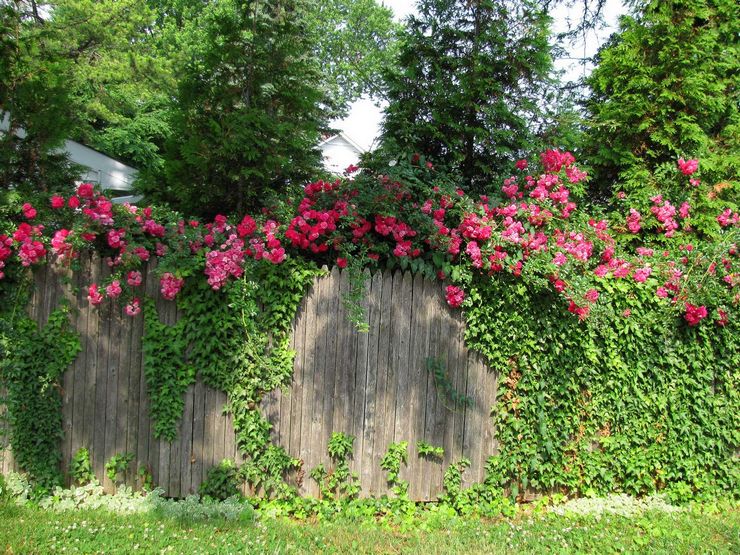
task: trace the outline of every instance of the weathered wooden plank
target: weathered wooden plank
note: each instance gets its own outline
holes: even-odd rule
[[[85,438],[83,433],[85,426],[85,402],[88,386],[86,378],[87,363],[86,352],[88,315],[89,311],[86,306],[87,280],[90,270],[90,257],[85,253],[80,255],[80,271],[74,273],[73,284],[77,289],[72,304],[76,317],[75,328],[80,335],[81,349],[76,358],[72,368],[74,383],[72,393],[73,397],[72,402],[72,427],[69,434],[71,438],[70,450],[68,454],[70,458],[81,448],[86,446]]]
[[[82,387],[75,390],[83,392],[79,447],[87,448],[92,459],[93,439],[93,428],[95,420],[95,382],[97,359],[97,338],[98,318],[97,309],[90,304],[88,298],[88,288],[91,283],[98,283],[100,269],[98,257],[88,253],[83,253],[80,295],[81,303],[80,307],[85,329],[81,329],[82,351],[80,355],[84,362],[84,368],[80,375],[82,382]]]
[[[384,472],[380,468],[380,463],[389,445],[393,440],[393,427],[395,419],[395,405],[392,390],[392,375],[390,355],[390,344],[392,335],[392,306],[395,301],[392,274],[386,270],[381,277],[382,282],[380,318],[379,327],[379,348],[377,360],[376,415],[376,440],[374,450],[374,458],[372,467],[378,470],[374,473],[373,484],[373,493],[379,494],[388,490]]]
[[[34,283],[31,306],[32,310],[30,316],[36,323],[40,329],[42,325],[44,309],[44,304],[48,299],[46,287],[47,266],[42,266],[37,268],[33,275]]]
[[[355,355],[351,362],[354,376],[352,382],[352,434],[355,438],[353,457],[351,468],[358,476],[362,475],[364,462],[361,454],[363,450],[363,431],[367,390],[367,356],[369,345],[369,335],[367,331],[359,331],[353,326],[351,330],[354,337]],[[360,302],[366,319],[365,323],[369,325],[369,307],[368,303],[370,279],[369,271],[364,271],[363,276],[363,286],[364,293]],[[351,324],[345,319],[344,325],[349,327]]]
[[[212,388],[206,385],[205,390],[205,419],[203,443],[204,447],[203,458],[203,480],[207,475],[208,471],[214,466],[216,454],[213,443],[215,427],[215,421],[217,414],[217,392]]]
[[[487,367],[483,355],[474,353],[475,362],[479,369],[478,371],[482,381],[482,406],[484,413],[484,420],[483,433],[480,442],[480,465],[481,471],[478,477],[479,481],[485,479],[485,465],[489,457],[498,453],[498,443],[496,439],[496,433],[492,417],[491,412],[497,401],[498,385],[498,374]]]
[[[11,454],[9,433],[10,433],[9,427],[6,402],[7,396],[7,391],[1,382],[0,385],[0,473],[5,474],[11,471],[11,467],[9,463],[9,459]]]
[[[473,400],[473,404],[466,409],[463,434],[463,455],[470,460],[471,464],[465,484],[467,486],[480,480],[482,476],[482,443],[488,411],[484,404],[485,396],[485,377],[473,351],[467,351],[467,366],[468,378],[466,386],[466,394]]]
[[[424,418],[422,432],[422,439],[433,446],[443,446],[434,435],[435,423],[438,409],[436,390],[432,376],[428,369],[428,361],[438,356],[440,320],[437,291],[440,284],[426,280],[424,290],[427,313],[427,330],[428,346],[423,363],[422,387],[424,410]],[[439,467],[442,463],[436,462],[429,468],[425,469],[426,480],[422,489],[422,495],[425,500],[435,497],[438,490],[440,474]]]
[[[160,450],[159,447],[159,442],[154,436],[154,423],[151,418],[151,410],[150,412],[151,401],[146,383],[146,361],[142,357],[142,367],[144,371],[142,378],[143,387],[145,393],[142,397],[142,401],[146,410],[146,431],[147,463],[155,486],[164,487],[167,485],[160,480],[159,463]],[[160,288],[159,281],[155,273],[157,265],[156,260],[151,260],[148,265],[148,270],[146,276],[145,289],[148,297],[156,299],[154,304],[159,318],[159,294]]]
[[[409,335],[408,392],[408,410],[406,418],[410,451],[408,468],[411,478],[409,493],[413,498],[421,499],[424,482],[420,478],[422,472],[424,460],[418,457],[416,444],[423,436],[424,413],[423,398],[425,394],[426,377],[424,368],[427,346],[426,331],[427,327],[426,298],[424,294],[424,277],[418,273],[413,276],[412,287],[410,331]]]
[[[422,348],[417,351],[421,354],[417,361],[418,369],[418,407],[416,424],[417,434],[417,441],[422,440],[435,446],[427,432],[427,425],[430,411],[433,415],[434,406],[428,406],[428,399],[429,373],[427,369],[428,360],[433,356],[434,343],[437,339],[435,332],[437,325],[435,318],[434,304],[437,299],[435,294],[439,283],[425,279],[422,288],[423,320],[423,329],[420,333],[420,338],[422,342]],[[434,477],[438,476],[441,466],[441,461],[437,458],[420,458],[421,466],[419,474],[426,477],[422,482],[419,492],[419,499],[430,500],[436,497],[438,485],[434,482]]]
[[[198,378],[193,388],[192,444],[189,461],[191,466],[190,471],[191,480],[189,488],[193,493],[197,493],[199,486],[205,475],[205,429],[206,397],[205,386],[202,379]]]
[[[184,497],[193,493],[192,486],[192,465],[191,461],[193,449],[194,405],[195,401],[194,397],[195,385],[191,384],[186,390],[184,398],[184,406],[181,429],[178,437],[179,447],[179,459],[174,461],[173,464],[179,465],[179,478],[178,482],[174,487],[179,490],[178,496]]]
[[[128,451],[134,454],[134,478],[132,484],[137,485],[138,470],[142,467],[147,468],[146,454],[142,453],[141,447],[140,420],[148,418],[148,414],[140,413],[141,403],[141,383],[144,382],[141,351],[143,330],[143,314],[140,313],[130,319],[131,339],[129,346],[128,372],[129,380],[129,400],[127,414],[127,435],[126,442]]]
[[[316,372],[316,328],[319,293],[323,278],[317,278],[312,287],[306,304],[307,312],[305,343],[304,347],[305,351],[303,373],[300,434],[300,443],[297,451],[302,459],[305,476],[301,490],[302,494],[314,494],[318,491],[308,475],[315,464],[311,442],[311,423],[312,415],[315,409],[314,376]]]
[[[426,393],[426,379],[424,365],[427,347],[426,332],[426,299],[424,295],[424,280],[422,274],[417,274],[412,277],[412,294],[409,306],[410,311],[409,334],[409,358],[407,366],[408,370],[407,403],[405,410],[406,431],[409,444],[409,457],[408,468],[409,474],[412,478],[409,491],[413,498],[421,498],[423,486],[423,481],[418,478],[422,471],[423,460],[418,457],[416,446],[418,440],[423,437],[424,412],[423,399]]]
[[[116,450],[117,446],[116,437],[118,409],[117,401],[118,395],[118,379],[120,371],[119,362],[121,339],[121,309],[117,301],[108,301],[104,302],[108,304],[106,317],[108,321],[106,356],[104,379],[106,383],[106,394],[103,407],[105,414],[105,419],[100,418],[100,422],[104,427],[104,437],[105,461],[110,460],[114,456],[122,453]],[[114,492],[115,483],[107,478],[103,485]]]
[[[224,409],[226,402],[226,394],[221,391],[216,391],[216,412],[214,422],[214,426],[212,442],[214,447],[213,464],[217,465],[226,458],[232,458],[228,457],[225,451],[225,428]]]
[[[29,303],[27,310],[28,317],[38,323],[38,309],[43,289],[43,276],[41,273],[41,268],[38,268],[36,272],[34,272],[32,276],[33,282],[33,286],[30,293]]]
[[[466,351],[466,372],[468,377],[464,391],[466,396],[472,400],[472,404],[468,405],[464,411],[462,456],[471,461],[471,466],[465,474],[463,484],[466,488],[472,483],[478,481],[481,468],[480,446],[483,432],[484,412],[483,402],[481,389],[484,384],[472,351]]]
[[[369,276],[368,287],[368,322],[369,326],[367,356],[365,372],[366,376],[363,433],[361,450],[362,464],[360,477],[363,495],[369,495],[373,494],[373,474],[378,472],[375,450],[377,421],[376,407],[378,398],[377,386],[378,382],[378,366],[380,323],[382,288],[382,274],[378,271],[375,275]]]
[[[52,264],[48,263],[45,267],[47,275],[47,290],[45,296],[44,311],[42,317],[42,328],[47,325],[49,317],[53,311],[57,308],[59,300],[62,295],[62,285],[56,270]]]
[[[342,405],[346,403],[346,399],[338,399],[337,395],[344,390],[339,384],[346,383],[346,376],[342,354],[345,339],[349,334],[344,325],[346,321],[344,304],[341,298],[348,286],[347,276],[334,265],[328,278],[326,298],[323,304],[327,311],[322,316],[324,324],[321,333],[325,342],[324,374],[325,392],[323,407],[323,412],[321,416],[323,428],[321,443],[326,445],[332,431],[344,431],[339,428],[343,425],[341,414]]]
[[[336,268],[334,274],[336,280],[332,289],[333,296],[337,297],[338,303],[334,312],[335,321],[331,324],[334,344],[333,352],[335,375],[335,379],[327,383],[327,391],[333,397],[332,410],[332,418],[327,426],[331,431],[351,434],[351,409],[349,403],[350,379],[348,366],[351,350],[352,332],[343,298],[349,291],[349,273],[345,271],[340,274]]]
[[[461,322],[459,309],[451,309],[452,313],[450,320],[451,327],[450,331],[451,341],[449,355],[448,375],[456,394],[464,394],[466,390],[467,376],[467,357],[461,335],[463,330]],[[465,414],[465,408],[459,405],[455,405],[452,400],[448,400],[449,404],[453,407],[452,422],[450,429],[452,436],[452,449],[453,461],[459,461],[463,456],[463,429]]]
[[[149,474],[153,479],[154,470],[150,448],[151,436],[151,419],[149,407],[149,399],[145,371],[145,365],[143,349],[140,349],[138,358],[139,377],[138,410],[136,450],[139,467],[144,467]],[[143,314],[138,316],[139,321],[136,329],[144,330],[144,319]]]
[[[327,394],[324,381],[325,375],[326,351],[326,334],[330,332],[329,321],[329,315],[327,310],[328,298],[330,289],[335,286],[332,281],[331,275],[321,278],[317,285],[317,293],[312,347],[313,357],[313,365],[312,406],[308,441],[309,445],[306,455],[307,472],[324,461],[325,446],[322,422],[324,400]],[[318,487],[313,481],[309,479],[309,490],[312,495],[318,495]]]
[[[48,320],[48,317],[51,311],[51,305],[55,287],[53,274],[48,263],[38,268],[38,272],[42,278],[42,285],[40,285],[38,309],[37,314],[37,325],[40,330],[44,328]]]
[[[69,473],[69,467],[72,454],[72,440],[74,425],[74,391],[77,363],[73,361],[62,376],[62,416],[63,420],[62,461],[62,472],[66,479]],[[77,277],[69,268],[61,268],[58,273],[61,287],[61,295],[69,305],[70,309],[69,319],[71,329],[77,330],[79,314],[77,308],[75,289],[77,282]],[[61,279],[69,283],[62,284]]]
[[[412,276],[409,272],[394,275],[394,289],[396,288],[397,278],[401,277],[399,288],[400,296],[398,303],[394,301],[393,313],[394,337],[392,344],[392,356],[395,390],[395,407],[394,442],[404,441],[409,442],[409,451],[413,450],[413,446],[409,441],[409,428],[408,424],[409,412],[409,400],[411,387],[409,367],[410,357],[410,327],[412,312]],[[408,466],[401,466],[401,478],[408,481],[411,475]]]
[[[367,269],[363,273],[364,288],[365,292],[363,306],[369,329],[360,336],[356,365],[357,370],[355,387],[356,391],[354,415],[356,415],[355,429],[357,434],[354,453],[355,464],[354,471],[358,473],[361,487],[368,490],[371,486],[371,476],[373,464],[372,457],[372,445],[374,438],[374,416],[375,406],[376,368],[370,368],[369,360],[377,360],[378,301],[373,291],[373,277]]]
[[[94,424],[92,457],[94,470],[96,475],[107,491],[112,491],[111,481],[105,476],[104,466],[107,461],[105,450],[105,432],[108,371],[107,365],[110,342],[111,320],[111,301],[105,301],[97,307],[96,312],[98,323],[97,335],[95,340],[97,344],[97,362],[95,370]],[[96,281],[102,290],[102,284],[110,277],[110,268],[101,260],[97,264],[100,268],[100,278]]]
[[[346,319],[344,315],[344,308],[341,298],[347,288],[348,280],[345,272],[340,272],[339,268],[334,266],[327,280],[326,297],[323,305],[325,309],[323,330],[325,355],[323,359],[323,405],[319,424],[321,430],[317,447],[322,459],[327,460],[326,450],[332,432],[344,431],[337,423],[335,405],[338,400],[335,394],[335,386],[339,381],[341,375],[345,373],[342,362],[339,356],[341,339],[344,331],[346,336]]]
[[[10,442],[10,425],[8,421],[7,406],[2,402],[0,402],[0,429],[4,435],[0,435],[0,468],[5,475],[12,471],[17,471]],[[5,399],[7,394],[5,389],[0,388],[0,399]]]
[[[184,496],[189,488],[182,488],[183,481],[182,470],[183,459],[186,459],[190,451],[188,446],[192,439],[192,401],[188,401],[188,393],[193,389],[190,385],[183,394],[183,413],[180,420],[175,440],[170,443],[170,471],[168,492],[170,496],[177,497]],[[174,325],[182,317],[182,313],[176,303],[172,303],[170,315],[171,318],[170,325]]]
[[[236,439],[234,427],[233,414],[229,412],[224,415],[225,423],[225,443],[224,450],[228,458],[237,462],[238,465],[242,464],[243,460],[239,455],[236,445]]]
[[[453,460],[452,431],[451,433],[453,412],[451,411],[440,386],[432,374],[432,382],[431,387],[434,392],[436,407],[436,412],[434,421],[433,440],[432,444],[443,446],[445,453],[444,460],[438,476],[438,482],[441,490],[442,479],[444,471]],[[451,345],[451,316],[449,308],[443,298],[442,287],[440,286],[437,293],[436,311],[438,318],[438,340],[435,352],[436,360],[441,362],[448,371],[449,356]]]
[[[311,294],[310,288],[298,309],[295,322],[294,342],[296,354],[294,361],[294,369],[289,394],[291,399],[290,410],[290,435],[285,446],[289,452],[296,457],[300,456],[301,424],[302,418],[302,395],[304,387],[305,361],[307,351],[306,346],[306,337],[308,304]]]

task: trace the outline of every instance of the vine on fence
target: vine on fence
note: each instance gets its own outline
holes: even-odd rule
[[[456,411],[462,408],[472,407],[474,402],[473,398],[462,393],[457,390],[451,380],[444,367],[444,361],[439,358],[431,357],[426,360],[427,370],[432,374],[435,388],[437,392],[438,397],[445,408],[451,411]]]
[[[0,291],[4,301],[18,292],[24,268],[43,262],[48,251],[56,264],[74,264],[82,250],[95,249],[107,258],[113,273],[108,281],[88,285],[88,301],[94,306],[108,300],[125,303],[128,316],[145,318],[146,379],[151,393],[156,435],[172,440],[182,409],[182,393],[199,373],[207,384],[227,392],[240,450],[249,457],[239,472],[255,487],[282,497],[291,493],[283,478],[285,471],[301,464],[269,441],[270,425],[257,410],[263,393],[287,384],[293,369],[288,333],[297,307],[319,263],[334,263],[350,271],[349,315],[362,327],[360,296],[364,268],[403,268],[445,281],[447,304],[464,309],[467,345],[482,353],[502,378],[495,416],[500,449],[489,461],[485,488],[506,488],[516,496],[525,489],[646,493],[664,489],[681,498],[739,490],[732,457],[740,442],[738,382],[739,355],[737,314],[740,301],[740,219],[732,182],[717,188],[696,179],[697,164],[683,161],[673,170],[683,187],[673,188],[672,198],[655,195],[648,206],[631,205],[625,194],[613,199],[617,209],[601,219],[579,211],[575,201],[586,177],[570,155],[553,149],[529,167],[523,159],[496,196],[471,199],[436,173],[432,164],[417,156],[379,176],[366,171],[349,179],[308,184],[298,204],[285,203],[274,213],[232,221],[224,215],[205,225],[160,208],[115,206],[89,184],[49,199],[49,207],[20,206],[18,221],[0,223]],[[49,443],[61,424],[49,411],[55,397],[47,394],[67,364],[41,365],[45,353],[33,352],[53,331],[67,363],[80,346],[62,332],[60,315],[43,330],[36,330],[20,316],[3,333],[4,350],[15,354],[1,368],[8,385],[14,451],[24,451],[25,425],[16,393],[25,387],[49,415],[41,438]],[[143,264],[156,258],[161,297],[178,302],[183,316],[173,327],[159,322],[152,300],[142,299]],[[26,448],[21,464],[48,484],[52,456]],[[408,485],[398,479],[399,447],[383,459],[397,494],[404,495]],[[489,495],[484,488],[474,488],[465,495]],[[445,376],[436,369],[435,384]]]
[[[333,468],[327,469],[322,463],[310,471],[310,476],[318,483],[320,493],[323,498],[331,500],[350,499],[356,497],[360,491],[357,474],[350,471],[349,460],[352,456],[355,437],[341,432],[333,432],[327,446],[327,451],[334,464]]]
[[[638,495],[664,491],[678,499],[709,497],[723,493],[739,494],[740,485],[735,456],[740,440],[740,394],[738,384],[740,361],[740,329],[734,321],[723,327],[675,327],[656,306],[660,301],[652,292],[650,283],[633,285],[622,295],[610,295],[605,311],[612,316],[579,322],[561,316],[549,291],[517,292],[515,288],[503,289],[481,281],[475,282],[467,315],[466,340],[471,347],[484,353],[491,367],[499,371],[499,396],[493,412],[500,451],[487,462],[488,483],[509,489],[515,498],[526,490],[607,494],[616,490]]]
[[[24,302],[16,312],[16,305],[3,315],[8,317],[1,336],[3,356],[0,360],[0,375],[7,389],[7,408],[10,427],[9,438],[17,464],[27,472],[35,484],[38,495],[51,491],[54,486],[61,484],[62,477],[60,472],[62,427],[62,413],[61,378],[67,367],[72,363],[80,349],[80,341],[76,334],[69,330],[68,307],[61,307],[51,313],[45,326],[40,330],[35,321],[26,316]],[[22,294],[18,300],[27,300]]]
[[[407,463],[408,459],[408,442],[402,441],[395,443],[391,443],[388,447],[387,451],[381,461],[380,465],[382,469],[387,471],[387,483],[391,486],[391,490],[400,498],[408,498],[408,482],[400,478],[401,465]]]

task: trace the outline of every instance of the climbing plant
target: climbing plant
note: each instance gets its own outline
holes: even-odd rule
[[[294,352],[289,349],[291,324],[306,288],[318,273],[316,266],[296,259],[281,265],[263,265],[253,262],[240,279],[229,283],[215,293],[204,280],[189,279],[177,301],[182,315],[173,326],[160,322],[154,302],[148,298],[144,305],[146,326],[143,343],[145,355],[145,373],[152,402],[151,412],[155,436],[170,440],[175,439],[184,404],[183,393],[199,374],[207,385],[228,394],[228,403],[225,409],[233,414],[237,446],[249,459],[241,470],[242,475],[253,487],[281,495],[287,494],[290,490],[282,479],[285,471],[298,466],[298,461],[286,454],[282,448],[271,444],[269,434],[271,426],[258,410],[263,394],[288,384],[292,375]]]
[[[628,207],[603,217],[586,214],[576,205],[587,177],[570,154],[551,149],[534,161],[518,160],[512,176],[504,181],[499,197],[472,199],[436,174],[432,162],[414,155],[387,173],[349,171],[346,179],[308,183],[301,198],[240,220],[220,215],[205,224],[159,208],[114,205],[88,183],[66,198],[54,194],[46,207],[23,204],[14,222],[0,223],[0,292],[4,300],[19,292],[17,276],[43,261],[74,265],[82,250],[96,250],[110,264],[111,277],[86,287],[91,307],[106,302],[123,303],[127,316],[144,319],[145,374],[151,398],[155,435],[170,440],[175,437],[186,387],[200,375],[206,384],[227,393],[239,448],[246,458],[238,473],[256,491],[283,498],[294,493],[284,479],[287,470],[302,472],[301,462],[270,441],[270,424],[258,410],[263,394],[290,383],[294,353],[289,348],[290,327],[306,288],[319,273],[318,264],[335,264],[350,271],[355,289],[346,302],[356,304],[365,269],[383,267],[413,271],[443,281],[447,304],[464,311],[467,345],[480,352],[501,376],[499,401],[493,411],[501,450],[488,461],[486,484],[465,494],[465,506],[476,497],[506,490],[515,498],[525,490],[579,492],[626,491],[639,494],[663,490],[683,499],[739,489],[733,456],[738,447],[738,333],[740,216],[730,194],[737,186],[728,181],[720,196],[696,179],[701,161],[681,158],[671,170],[672,192],[650,198],[650,207]],[[3,338],[5,351],[15,353],[3,367],[4,381],[51,406],[53,384],[79,348],[73,337],[62,341],[62,317],[56,315],[42,331],[19,316]],[[393,445],[382,463],[395,494],[405,497],[409,485],[398,476],[409,447],[403,442]],[[144,287],[158,283],[160,303],[176,302],[181,316],[175,324],[162,323]],[[51,468],[49,451],[29,449],[21,464],[32,473]],[[12,419],[23,408],[10,392],[11,438],[23,450],[24,421]],[[54,348],[66,350],[47,368],[33,350],[55,333]],[[443,368],[430,368],[446,397]],[[57,413],[43,437],[61,432]],[[361,326],[362,310],[348,310]]]
[[[605,286],[610,295],[605,307],[608,316],[581,321],[565,318],[554,306],[552,292],[535,292],[504,289],[478,281],[471,292],[472,301],[467,311],[467,344],[485,354],[492,369],[500,373],[498,404],[492,408],[500,451],[488,461],[488,483],[508,489],[515,498],[526,490],[597,494],[619,491],[641,496],[663,490],[681,499],[716,495],[720,492],[740,493],[740,479],[734,455],[740,442],[739,389],[740,347],[737,323],[732,322],[723,327],[675,327],[661,308],[649,284],[623,285],[621,295]]]
[[[11,309],[9,327],[4,327],[1,338],[3,355],[0,359],[0,374],[7,390],[6,401],[10,429],[9,438],[17,464],[26,471],[34,482],[38,495],[49,491],[55,486],[61,484],[62,478],[59,466],[61,461],[62,416],[61,377],[81,348],[78,336],[69,330],[68,307],[60,307],[51,313],[45,326],[39,327],[36,322],[27,316],[22,308],[16,312]]]

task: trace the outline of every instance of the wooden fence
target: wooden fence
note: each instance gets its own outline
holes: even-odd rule
[[[490,413],[496,399],[497,375],[464,346],[462,315],[445,304],[442,285],[402,272],[367,274],[365,302],[370,331],[358,333],[347,320],[341,297],[349,287],[347,276],[335,268],[328,277],[318,278],[301,305],[293,326],[292,348],[297,351],[293,381],[286,390],[273,392],[264,398],[261,408],[273,425],[273,439],[304,464],[299,487],[302,494],[318,495],[317,485],[307,475],[319,462],[331,468],[326,446],[333,431],[355,435],[352,470],[359,475],[363,495],[379,495],[389,491],[380,462],[391,442],[408,441],[409,459],[400,476],[409,481],[412,499],[433,499],[442,489],[442,475],[450,463],[466,456],[472,464],[463,476],[466,484],[483,479],[485,459],[498,450]],[[185,408],[177,439],[171,443],[154,439],[148,411],[149,402],[142,370],[143,317],[129,318],[120,307],[107,302],[96,308],[88,305],[85,285],[105,279],[110,270],[98,260],[84,260],[83,271],[73,275],[48,267],[37,270],[30,314],[42,326],[63,295],[77,308],[72,320],[82,339],[82,351],[63,377],[63,471],[67,471],[72,455],[81,447],[89,448],[95,474],[108,490],[114,489],[104,472],[104,463],[117,453],[131,453],[135,456],[125,481],[136,486],[138,468],[145,467],[170,497],[195,493],[209,468],[223,459],[243,460],[237,452],[231,417],[222,411],[227,397],[197,381],[185,393]],[[446,396],[427,367],[429,359],[440,361],[456,391],[470,398],[470,405],[456,405]],[[155,296],[161,322],[172,324],[179,318],[176,303],[160,299],[152,272],[145,273],[148,293]],[[419,440],[445,449],[443,460],[418,457],[416,446]],[[0,471],[6,472],[16,467],[8,449],[0,457]]]

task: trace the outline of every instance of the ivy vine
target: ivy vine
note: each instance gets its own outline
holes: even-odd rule
[[[195,368],[187,362],[184,355],[188,345],[185,330],[188,320],[184,317],[172,326],[160,322],[153,299],[145,299],[144,306],[145,330],[142,343],[142,349],[144,353],[144,371],[150,403],[150,415],[153,425],[153,432],[155,437],[171,441],[177,437],[177,429],[184,407],[184,394],[187,388],[195,380]]]
[[[70,329],[68,306],[61,306],[51,313],[45,326],[41,328],[21,310],[10,315],[9,327],[4,326],[1,335],[3,356],[0,360],[0,376],[6,387],[7,418],[10,425],[9,438],[17,464],[28,473],[35,485],[38,495],[50,491],[53,487],[62,483],[60,468],[61,456],[61,440],[63,436],[61,380],[64,371],[74,360],[81,347],[78,335]]]
[[[500,449],[488,462],[488,485],[506,488],[515,498],[526,490],[603,495],[614,491],[640,495],[664,491],[676,499],[703,498],[723,493],[740,496],[740,477],[736,456],[740,440],[740,327],[733,321],[720,328],[678,326],[659,309],[651,285],[634,284],[620,294],[609,295],[609,300],[585,323],[563,316],[548,292],[499,286],[480,280],[471,289],[471,302],[466,312],[468,345],[481,352],[500,375],[498,400],[493,412]]]
[[[292,321],[307,288],[320,272],[314,264],[291,259],[280,265],[253,262],[241,279],[231,282],[220,291],[214,292],[203,279],[188,280],[177,302],[182,316],[173,326],[160,323],[153,300],[145,301],[145,334],[143,340],[147,386],[152,401],[151,410],[155,436],[171,441],[175,438],[184,407],[183,394],[199,374],[205,384],[228,394],[227,412],[232,413],[238,449],[248,458],[239,473],[252,487],[277,496],[289,495],[293,492],[284,480],[285,471],[299,467],[300,462],[270,441],[271,425],[257,409],[264,394],[289,384],[292,375],[295,352],[289,350]]]

